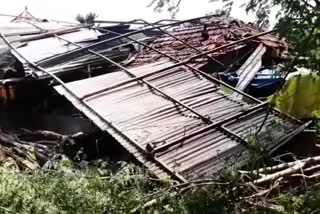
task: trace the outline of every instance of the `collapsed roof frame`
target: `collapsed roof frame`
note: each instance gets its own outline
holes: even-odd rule
[[[209,126],[174,141],[175,142],[168,143],[159,147],[155,148],[154,150],[150,151],[153,156],[157,153],[162,151],[172,146],[180,143],[185,139],[195,136],[206,131],[222,124],[223,122],[231,120],[238,117],[239,115],[232,116],[224,121],[216,122],[212,121],[211,119],[204,116],[185,105],[179,101],[178,102],[172,97],[164,93],[165,96],[192,112],[199,116],[205,122],[209,123]],[[268,104],[268,102],[261,103],[261,101],[244,93],[240,90],[238,90],[213,77],[208,75],[202,71],[194,67],[187,64],[190,60],[186,60],[186,62],[178,60],[173,57],[158,50],[144,43],[137,41],[126,36],[130,40],[155,51],[160,54],[176,62],[181,65],[183,65],[200,74],[204,76],[205,78],[223,85],[233,90],[239,94],[244,95],[248,98],[253,98],[254,101],[261,104],[255,107],[259,108]],[[142,19],[138,19],[147,24],[147,26],[155,27],[167,35],[199,52],[199,55],[191,56],[190,59],[195,59],[195,57],[205,56],[210,59],[224,66],[222,63],[211,57],[208,54],[215,52],[215,50],[204,52],[189,44],[180,39],[166,31]],[[133,81],[129,81],[121,83],[117,85],[88,94],[82,97],[82,100],[103,92],[122,86],[129,83]],[[153,74],[157,74],[164,71],[168,70],[175,67],[170,67],[156,71],[150,73],[139,77],[136,81],[140,80],[146,83],[143,78],[152,76]],[[231,135],[242,141],[244,140],[239,136],[228,129],[222,125],[221,129]],[[272,31],[265,32],[260,35],[257,35],[244,39],[245,41],[250,40],[263,35],[270,34],[276,30],[270,30]],[[92,28],[103,31],[120,36],[121,34],[113,31],[104,29],[97,27]],[[118,67],[127,72],[131,72],[123,67],[124,66],[119,65]],[[243,41],[240,40],[230,44],[236,45]],[[217,49],[229,47],[227,43],[227,45],[217,48]],[[247,113],[252,111],[256,109],[256,108],[249,109]],[[113,64],[117,66],[117,62]],[[151,84],[147,83],[149,86]],[[125,34],[122,35],[125,36]]]
[[[191,107],[185,104],[164,92],[160,89],[142,78],[141,81],[147,85],[154,90],[160,93],[166,97],[170,100],[175,104],[177,104],[188,110],[199,117],[207,124],[210,124],[209,129],[217,126],[222,123],[220,122],[214,122],[214,121],[198,112]],[[136,75],[129,71],[129,70],[118,63],[100,54],[89,49],[87,51],[104,59],[121,69],[125,71],[129,76],[137,78],[136,77]],[[169,143],[159,147],[151,151],[152,155],[155,155],[156,153],[161,151],[173,145],[180,143],[183,139],[179,139],[174,142]],[[57,36],[58,38],[81,48],[82,46]],[[199,73],[200,71],[201,70],[195,68],[192,66],[188,66],[186,67],[190,68]],[[161,52],[159,52],[173,59],[178,62],[180,61],[168,55]],[[227,132],[231,135],[235,134],[226,129],[223,130]],[[198,132],[200,133],[207,130],[209,130],[208,129],[204,129]],[[236,135],[234,136],[240,139],[241,139],[241,137]],[[198,133],[192,133],[192,136],[196,134]],[[149,45],[143,44],[146,46],[150,47]],[[263,106],[267,103],[262,103]],[[184,137],[190,137],[188,135]],[[84,100],[84,98],[81,99]],[[226,121],[221,121],[224,122]]]
[[[104,59],[125,71],[133,78],[131,80],[121,83],[121,85],[136,81],[141,81],[143,82],[155,90],[161,91],[143,79],[143,78],[148,77],[160,72],[181,66],[185,66],[209,80],[223,85],[245,96],[259,104],[245,111],[229,117],[224,120],[219,122],[215,122],[195,111],[186,105],[163,92],[161,93],[174,102],[187,109],[201,118],[205,122],[210,124],[209,126],[190,134],[167,145],[164,145],[155,149],[154,152],[149,152],[123,133],[115,126],[110,122],[96,113],[85,101],[85,97],[80,98],[71,91],[60,78],[41,67],[30,61],[25,57],[23,56],[8,42],[2,33],[1,36],[10,48],[18,54],[27,62],[32,66],[54,78],[75,100],[83,105],[83,106],[107,125],[111,127],[120,135],[141,151],[147,156],[151,155],[153,160],[172,176],[183,182],[187,181],[180,175],[172,172],[168,166],[156,158],[155,154],[169,146],[175,145],[186,138],[189,138],[205,131],[221,125],[224,122],[233,120],[240,116],[245,115],[268,104],[266,102],[262,103],[261,101],[244,93],[244,92],[235,90],[234,88],[223,82],[215,78],[192,66],[188,65],[192,60],[214,52],[240,43],[245,42],[263,35],[269,34],[274,31],[270,31],[259,34],[228,44],[207,52],[197,54],[183,61],[180,61],[171,56],[167,55],[156,49],[139,41],[134,41],[156,51],[165,56],[177,62],[177,64],[168,67],[164,69],[153,72],[147,75],[136,77],[127,69],[123,67],[123,66],[100,54],[91,50],[90,47],[83,47],[77,44],[64,39],[63,40],[80,48],[75,50],[85,50]],[[232,136],[243,141],[243,139],[227,129],[222,127],[224,131],[228,133]],[[128,34],[118,35],[116,39],[127,37]],[[115,38],[103,41],[103,43],[114,39]],[[93,45],[102,44],[99,42]],[[52,35],[58,38],[60,36]],[[127,33],[131,35],[133,33]],[[119,87],[119,83],[117,87]]]

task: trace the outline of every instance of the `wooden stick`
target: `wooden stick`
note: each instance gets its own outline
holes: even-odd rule
[[[311,172],[317,169],[320,169],[320,165],[314,165],[316,166],[312,166],[308,168],[304,169],[305,174],[306,172],[310,172],[311,170]]]
[[[278,165],[264,168],[259,168],[261,169],[255,170],[253,172],[254,174],[258,174],[258,171],[260,175],[260,171],[262,173],[273,172],[289,168],[290,167],[294,166],[300,162],[302,161],[306,161],[310,158],[306,158],[308,159],[299,160],[287,163],[283,163]],[[316,160],[318,160],[318,158],[320,162],[320,157],[320,156],[314,156],[316,157],[311,157]]]

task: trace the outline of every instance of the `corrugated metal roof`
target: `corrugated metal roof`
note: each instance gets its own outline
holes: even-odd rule
[[[103,130],[107,131],[140,161],[159,177],[175,176],[181,180],[196,178],[216,173],[225,167],[226,163],[232,164],[239,163],[246,159],[246,145],[245,140],[250,133],[254,133],[262,122],[266,109],[264,105],[256,102],[248,103],[234,99],[223,91],[220,87],[195,73],[182,67],[178,67],[167,71],[155,74],[144,79],[170,96],[190,107],[210,120],[211,124],[203,120],[195,114],[179,105],[140,82],[132,82],[115,88],[111,87],[132,78],[122,72],[115,72],[88,79],[72,82],[65,85],[78,97],[74,97],[61,86],[56,87],[57,91],[68,98],[76,107],[82,111]],[[280,114],[274,109],[265,126],[258,136],[269,151],[292,137],[299,127],[303,127],[302,123]],[[159,62],[131,68],[131,72],[139,76],[170,66],[172,62]],[[114,88],[86,98],[81,103],[77,99],[89,94],[107,88]],[[153,145],[156,152],[151,154],[146,146]],[[281,124],[281,128],[276,124]]]

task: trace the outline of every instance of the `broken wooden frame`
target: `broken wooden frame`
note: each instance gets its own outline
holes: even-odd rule
[[[245,90],[262,66],[262,58],[266,51],[266,47],[262,44],[260,44],[256,49],[250,56],[237,72],[238,78],[239,76],[239,81],[236,86],[235,88],[239,89],[237,90],[245,91]],[[241,99],[241,95],[234,93],[233,97],[237,99]]]

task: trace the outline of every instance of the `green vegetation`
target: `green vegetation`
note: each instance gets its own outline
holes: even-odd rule
[[[251,172],[252,171],[261,168],[265,167],[264,160],[265,151],[263,147],[259,142],[257,136],[253,135],[249,135],[246,140],[248,143],[248,160],[246,165],[246,169]]]
[[[47,172],[43,171],[39,171],[29,174],[10,171],[2,169],[0,173],[0,213],[30,213],[34,214],[39,213],[99,213],[209,213],[218,213],[222,213],[225,205],[223,200],[217,200],[214,193],[212,192],[190,196],[190,197],[175,195],[170,190],[174,183],[167,181],[160,181],[152,179],[140,169],[131,165],[127,165],[116,172],[109,171],[109,176],[101,176],[98,170],[72,171]],[[146,206],[149,202],[150,206]],[[154,203],[151,202],[155,199]]]
[[[20,172],[2,168],[0,174],[0,213],[28,213],[32,214],[55,213],[158,213],[237,213],[241,211],[245,213],[261,213],[265,208],[249,206],[243,198],[249,186],[242,188],[243,182],[241,175],[234,170],[230,169],[225,170],[218,181],[208,180],[201,183],[194,182],[194,186],[181,185],[171,180],[159,180],[152,178],[140,168],[132,165],[126,165],[119,168],[103,163],[101,168],[81,170],[75,170],[62,164],[59,171],[51,171],[41,170],[30,173]],[[289,194],[281,194],[275,200],[274,204],[282,211],[286,213],[320,213],[320,188],[316,188],[308,194],[297,196]],[[270,209],[268,213],[273,213]]]
[[[280,194],[276,200],[276,204],[281,206],[283,210],[289,213],[304,214],[313,214],[320,213],[320,187],[316,187],[316,188],[309,193],[309,194],[298,196],[293,196],[289,194]]]

